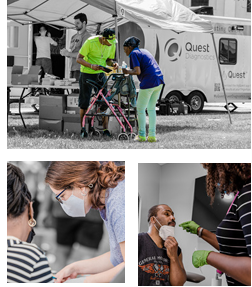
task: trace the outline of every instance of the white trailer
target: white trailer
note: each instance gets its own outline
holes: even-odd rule
[[[186,32],[178,33],[174,31],[161,29],[152,29],[134,24],[130,30],[130,23],[125,23],[119,27],[119,34],[125,35],[124,37],[134,35],[140,37],[143,47],[150,51],[159,64],[164,75],[165,85],[161,98],[180,100],[188,102],[192,109],[192,112],[200,112],[204,106],[204,102],[225,102],[224,93],[222,87],[211,34],[207,33],[196,33]],[[246,19],[229,18],[201,15],[202,18],[211,21],[214,28],[214,36],[228,101],[230,103],[251,101],[251,68],[250,64],[251,60],[251,25],[250,20]],[[122,60],[130,61],[123,57],[122,42],[124,38],[120,35],[120,53]]]

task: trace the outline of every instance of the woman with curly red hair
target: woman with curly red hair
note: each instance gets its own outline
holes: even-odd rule
[[[125,260],[125,166],[116,166],[114,162],[109,162],[102,164],[98,161],[56,161],[51,163],[48,169],[45,180],[49,185],[66,214],[72,217],[83,217],[93,208],[98,209],[108,231],[110,243],[110,251],[100,256],[91,259],[75,262],[67,266],[57,273],[55,283],[61,283],[71,278],[75,278],[81,274],[92,274],[85,278],[85,283],[108,283],[123,269]]]
[[[247,285],[251,286],[251,197],[251,163],[204,163],[203,166],[207,171],[206,183],[207,193],[211,198],[211,204],[213,203],[216,190],[218,190],[224,198],[225,193],[229,194],[234,193],[234,199],[227,212],[226,216],[218,226],[215,234],[203,228],[193,221],[186,222],[179,225],[188,232],[196,234],[220,252],[216,252],[203,250],[195,251],[192,257],[193,264],[196,268],[208,264],[216,268],[219,274],[225,273],[228,286],[240,286]]]

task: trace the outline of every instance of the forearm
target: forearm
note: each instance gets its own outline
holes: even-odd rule
[[[108,252],[106,253],[101,255],[97,257],[86,260],[76,261],[78,262],[73,263],[73,269],[79,274],[94,274],[103,272],[113,268],[114,267],[110,260],[110,252]]]
[[[120,264],[104,272],[93,275],[90,276],[85,279],[84,283],[107,283],[111,282],[114,277],[118,274],[125,265],[124,261],[123,263]]]
[[[231,256],[214,252],[210,252],[207,258],[207,263],[212,266],[223,272],[236,280],[246,285],[247,285],[251,286],[251,259],[248,257],[239,257]]]
[[[68,52],[67,55],[67,57],[75,58],[75,60],[78,54],[78,52]]]
[[[86,67],[91,68],[91,63],[88,62],[83,59],[84,58],[77,57],[76,59],[77,63],[81,64],[81,65]]]
[[[211,232],[206,229],[203,229],[201,236],[201,238],[207,242],[211,245],[216,249],[219,250],[219,245],[215,234]],[[200,228],[200,226],[198,229],[198,233]]]
[[[132,75],[139,75],[139,73],[134,69],[130,69],[132,70],[127,70],[127,74]]]
[[[170,282],[172,286],[183,286],[186,281],[186,273],[184,269],[180,264],[178,257],[172,260],[170,258]]]

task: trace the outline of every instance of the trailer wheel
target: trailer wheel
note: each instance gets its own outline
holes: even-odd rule
[[[176,91],[173,91],[169,93],[168,94],[165,98],[167,101],[172,102],[178,102],[182,100],[182,94],[180,92]]]
[[[201,92],[195,91],[188,95],[187,102],[190,106],[190,111],[193,113],[197,113],[201,112],[204,106],[204,98]]]

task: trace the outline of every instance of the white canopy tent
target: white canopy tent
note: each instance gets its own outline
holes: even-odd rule
[[[97,31],[97,26],[114,21],[112,16],[116,15],[115,0],[108,0],[104,1],[98,0],[45,0],[7,0],[7,16],[9,20],[12,20],[24,25],[28,24],[45,23],[50,26],[61,26],[61,29],[70,28],[74,28],[74,16],[81,12],[88,15],[88,30],[93,33]]]
[[[214,47],[221,80],[230,122],[232,123],[226,95],[224,83],[218,58],[214,37],[213,28],[210,21],[202,19],[188,8],[173,0],[152,0],[148,1],[144,0],[32,0],[7,0],[7,13],[8,19],[22,24],[39,23],[45,23],[52,26],[56,25],[66,28],[74,28],[74,21],[73,17],[78,13],[82,12],[88,15],[88,21],[87,30],[92,33],[99,32],[102,26],[115,26],[117,34],[117,22],[127,20],[141,24],[151,28],[157,28],[174,30],[179,33],[184,32],[189,32],[210,33],[212,37]]]

